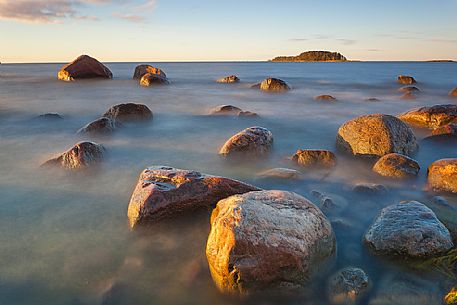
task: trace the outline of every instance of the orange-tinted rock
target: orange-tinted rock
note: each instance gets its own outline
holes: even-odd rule
[[[41,166],[59,166],[64,168],[73,170],[85,168],[92,166],[102,161],[104,156],[105,150],[102,146],[96,143],[90,142],[80,142],[67,151],[62,154],[58,157],[47,161]]]
[[[118,121],[122,123],[136,121],[145,121],[153,119],[153,114],[149,108],[146,105],[142,104],[128,103],[123,104],[119,104],[111,107],[108,111],[103,114],[103,117],[107,117],[113,119],[114,121]]]
[[[231,76],[228,76],[221,78],[216,81],[219,83],[238,83],[240,80],[237,76],[233,75],[229,75]]]
[[[333,152],[326,150],[313,150],[308,149],[304,150],[299,150],[292,156],[292,160],[299,165],[305,167],[332,167],[336,165],[336,157]]]
[[[457,87],[455,88],[454,89],[450,91],[448,95],[452,97],[457,97]]]
[[[148,87],[154,85],[164,85],[169,84],[169,82],[167,78],[162,76],[158,74],[148,73],[147,73],[143,75],[140,80],[140,85],[144,87]]]
[[[166,74],[159,68],[154,67],[150,65],[142,64],[144,65],[138,65],[135,69],[133,77],[133,79],[141,79],[145,74],[150,73],[156,75],[165,79],[167,78]]]
[[[408,100],[413,100],[417,98],[415,94],[411,92],[408,92],[404,93],[401,97],[401,99]]]
[[[413,109],[398,116],[401,120],[405,122],[414,126],[423,127],[435,128],[452,123],[457,123],[457,105],[451,104],[446,105],[438,105],[422,107]]]
[[[273,143],[273,135],[270,131],[265,128],[256,126],[254,127],[247,128],[233,136],[228,140],[226,142],[220,150],[219,154],[225,157],[243,156],[254,157],[259,157],[265,155],[269,153],[272,147]]]
[[[286,91],[291,89],[287,84],[287,83],[282,80],[275,78],[267,78],[260,83],[260,90],[267,91],[275,92],[279,92]]]
[[[358,117],[345,123],[339,128],[336,143],[339,149],[356,156],[377,157],[383,156],[389,153],[398,153],[406,155],[410,155],[416,151],[418,147],[415,135],[409,126],[397,118],[389,115],[379,114],[374,114]]]
[[[101,117],[89,123],[77,131],[77,133],[82,134],[109,134],[113,132],[119,127],[121,127],[121,124],[110,118],[106,117]]]
[[[456,136],[457,134],[457,124],[448,124],[434,129],[432,132],[432,134],[433,136],[444,135]]]
[[[416,80],[411,76],[407,76],[401,75],[397,77],[397,82],[401,84],[410,85],[416,83]]]
[[[65,81],[72,81],[77,79],[98,78],[104,78],[111,79],[113,76],[111,71],[104,65],[97,60],[89,56],[85,55],[81,55],[76,59],[72,62],[62,67],[58,74],[58,79]]]
[[[420,91],[417,87],[413,86],[405,86],[407,87],[402,87],[397,90],[400,92],[405,92],[403,93],[412,92],[418,92]]]
[[[336,101],[337,99],[330,95],[320,95],[313,98],[317,101]]]
[[[128,216],[131,228],[143,223],[151,223],[176,216],[183,213],[199,209],[209,209],[214,207],[219,200],[235,194],[239,194],[259,189],[255,187],[236,180],[227,178],[203,174],[199,172],[163,166],[154,166],[145,169],[141,174],[135,189],[131,197],[128,209]]]
[[[229,197],[218,202],[211,216],[211,230],[209,234],[206,249],[206,254],[212,278],[220,291],[230,294],[252,294],[266,292],[286,293],[302,291],[313,280],[313,276],[324,268],[334,256],[336,247],[335,238],[331,225],[324,215],[315,205],[305,198],[294,193],[283,191],[257,191]]]
[[[429,166],[428,171],[428,184],[430,188],[436,191],[441,191],[448,192],[457,193],[457,158],[450,158],[438,160],[434,162]]]
[[[417,175],[420,169],[419,164],[414,160],[404,155],[399,154],[395,153],[392,153],[382,156],[374,165],[372,170],[382,176],[388,177],[401,178],[411,177]]]
[[[261,172],[256,175],[259,177],[264,178],[285,179],[301,179],[303,175],[301,172],[294,169],[284,168],[271,168],[273,169],[266,170]]]

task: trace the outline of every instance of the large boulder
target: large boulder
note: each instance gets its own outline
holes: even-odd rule
[[[291,159],[297,164],[303,167],[332,167],[336,165],[336,157],[333,152],[326,150],[313,150],[308,149],[304,150],[299,150],[293,155]]]
[[[165,73],[159,68],[154,67],[150,65],[144,64],[136,66],[133,77],[133,79],[141,79],[144,74],[150,73],[166,79],[167,77]]]
[[[457,158],[450,158],[438,160],[432,163],[428,168],[428,184],[430,188],[436,191],[443,191],[448,192],[457,193]]]
[[[336,143],[339,149],[356,156],[371,157],[380,157],[389,153],[398,153],[406,155],[410,155],[416,151],[418,147],[415,135],[410,127],[394,116],[381,114],[372,114],[358,117],[345,123],[339,128]]]
[[[286,91],[291,89],[287,83],[280,79],[274,78],[267,78],[261,82],[259,88],[264,91],[279,92]]]
[[[416,82],[416,80],[411,76],[399,75],[397,78],[397,82],[401,84],[409,85],[417,83]]]
[[[113,106],[106,111],[103,115],[103,117],[107,117],[119,122],[123,123],[135,121],[144,121],[151,120],[153,116],[152,112],[147,106],[143,104],[129,103],[124,103]]]
[[[89,123],[77,131],[77,133],[82,134],[93,134],[98,135],[109,134],[113,132],[122,124],[108,117],[101,117]]]
[[[330,278],[328,288],[329,298],[330,304],[356,304],[367,290],[369,286],[369,279],[365,272],[361,268],[348,267],[339,271]]]
[[[59,80],[68,81],[72,81],[76,79],[99,78],[104,78],[111,79],[113,76],[111,71],[104,65],[94,58],[87,55],[81,55],[76,59],[72,62],[62,67],[57,76]]]
[[[416,201],[412,201],[407,203],[394,204],[383,209],[377,217],[365,235],[364,240],[369,247],[377,254],[384,255],[396,255],[414,258],[421,258],[434,256],[444,253],[452,248],[453,244],[451,236],[448,230],[438,219],[432,210],[422,203]]]
[[[236,180],[216,176],[208,175],[195,171],[186,170],[163,166],[153,166],[146,169],[141,173],[137,184],[132,194],[128,208],[128,216],[131,228],[143,223],[153,223],[167,218],[171,218],[185,212],[200,209],[210,209],[220,200],[235,194],[239,194],[259,189],[255,187]]]
[[[42,166],[48,167],[49,166],[59,166],[63,168],[74,170],[80,169],[87,168],[101,162],[105,154],[105,150],[103,146],[99,144],[92,142],[79,142],[67,151],[63,153],[59,156],[50,160],[46,161]]]
[[[229,76],[228,76],[221,78],[216,81],[219,83],[236,83],[240,82],[240,79],[235,75],[231,75]]]
[[[435,128],[451,123],[457,123],[457,105],[451,104],[441,105],[427,106],[413,109],[397,116],[403,121],[414,126],[421,127]]]
[[[235,195],[219,201],[211,216],[211,227],[206,248],[206,253],[212,277],[217,286],[223,293],[246,294],[260,292],[285,292],[300,291],[310,283],[312,276],[326,266],[335,253],[335,235],[329,222],[320,210],[308,200],[294,193],[283,191],[254,191],[241,195]]]
[[[393,153],[382,156],[373,166],[373,171],[377,173],[382,176],[388,177],[399,178],[403,178],[412,177],[417,175],[420,169],[418,162],[413,159],[401,154]]]
[[[273,135],[268,129],[261,127],[256,126],[247,128],[231,137],[222,147],[219,152],[220,155],[226,157],[238,156],[242,156],[257,157],[265,155],[269,153],[272,147],[273,143]]]
[[[451,97],[457,97],[457,87],[455,88],[454,89],[450,91],[448,95]]]
[[[144,87],[148,87],[154,85],[164,85],[169,84],[169,82],[167,78],[162,76],[158,74],[151,73],[147,73],[143,75],[140,80],[140,85]]]

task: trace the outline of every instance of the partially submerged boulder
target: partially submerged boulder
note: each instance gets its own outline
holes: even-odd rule
[[[336,144],[339,149],[355,156],[370,157],[380,157],[389,153],[398,153],[406,155],[411,155],[417,150],[418,146],[415,135],[410,127],[394,116],[381,114],[372,114],[358,117],[345,123],[339,128],[337,138]]]
[[[397,77],[397,82],[401,84],[409,85],[417,83],[416,82],[416,80],[411,76],[410,76],[401,75]]]
[[[284,168],[274,168],[272,169],[266,170],[261,172],[257,174],[258,177],[263,178],[267,178],[286,179],[301,179],[303,175],[300,171],[294,169]]]
[[[154,67],[150,65],[144,64],[136,66],[133,77],[133,79],[141,79],[145,74],[150,73],[162,78],[166,79],[167,77],[165,73],[159,68]]]
[[[402,87],[397,90],[400,92],[405,92],[403,93],[414,92],[418,92],[420,91],[419,88],[418,88],[414,86],[404,86],[406,87]]]
[[[59,166],[63,168],[74,170],[78,169],[87,168],[96,164],[102,161],[105,153],[105,149],[102,145],[92,142],[79,142],[67,151],[63,153],[58,157],[52,159],[45,162],[42,166],[48,167],[49,166]]]
[[[221,78],[216,81],[218,83],[236,83],[240,82],[240,79],[235,75],[231,75],[229,76],[228,76]]]
[[[413,100],[417,98],[415,94],[412,92],[408,92],[404,93],[401,97],[401,99],[408,100]]]
[[[81,134],[85,134],[104,135],[109,134],[113,132],[119,127],[121,127],[121,124],[112,119],[108,117],[101,117],[89,123],[77,131],[77,133]]]
[[[412,201],[407,203],[394,204],[383,209],[377,217],[365,235],[364,240],[369,247],[377,254],[381,255],[406,256],[404,257],[419,258],[430,257],[444,253],[453,247],[452,239],[448,230],[438,219],[432,210],[422,203],[416,201]]]
[[[256,126],[247,128],[231,137],[222,147],[219,152],[220,155],[226,157],[238,156],[242,156],[257,157],[265,155],[269,153],[272,147],[273,143],[273,134],[268,129],[261,127]]]
[[[151,120],[153,116],[152,112],[147,106],[143,104],[129,103],[124,103],[113,106],[104,113],[103,117],[111,118],[112,120],[124,123],[135,121],[144,121]]]
[[[457,105],[451,104],[441,105],[427,106],[413,109],[397,116],[403,121],[414,126],[421,127],[435,128],[451,123],[457,123]]]
[[[366,273],[362,269],[353,267],[348,267],[339,271],[330,278],[328,286],[329,300],[331,304],[356,304],[359,300],[362,295],[368,290],[369,284],[369,279]]]
[[[167,78],[159,74],[150,73],[146,73],[141,77],[140,82],[139,82],[141,86],[146,87],[148,87],[154,85],[165,85],[169,84],[169,82]]]
[[[266,91],[277,92],[287,91],[291,89],[288,84],[284,81],[280,79],[274,78],[267,78],[261,82],[259,86],[260,90]]]
[[[231,105],[220,105],[211,110],[210,114],[213,115],[239,115],[242,111],[241,109],[235,106]]]
[[[50,113],[46,113],[39,115],[34,118],[35,120],[48,121],[58,121],[63,119],[63,116],[58,113],[52,112]]]
[[[448,192],[457,193],[457,158],[448,158],[435,161],[428,168],[428,185],[432,190]]]
[[[455,88],[454,89],[450,91],[448,95],[451,97],[457,97],[457,87]]]
[[[401,154],[395,153],[390,153],[382,157],[375,163],[372,170],[382,176],[388,177],[399,178],[404,178],[417,176],[420,169],[418,162],[413,159]]]
[[[358,183],[352,186],[352,191],[356,193],[370,195],[380,195],[388,193],[388,189],[383,185],[382,184],[370,183]]]
[[[220,200],[235,194],[239,194],[260,189],[251,185],[232,179],[204,174],[200,172],[180,169],[164,166],[153,166],[147,168],[141,173],[137,184],[132,194],[128,208],[128,217],[131,228],[143,223],[154,223],[164,219],[171,218],[186,212],[199,209],[210,209]]]
[[[291,159],[297,164],[303,167],[332,167],[336,165],[336,157],[332,151],[326,150],[316,150],[307,149],[303,150],[299,150],[293,155]]]
[[[457,124],[452,123],[442,126],[436,128],[432,130],[431,136],[424,138],[424,140],[433,141],[447,141],[452,139],[457,140]]]
[[[211,227],[206,248],[206,254],[212,277],[218,288],[223,292],[231,294],[252,294],[258,292],[298,292],[308,285],[312,280],[312,276],[326,266],[335,253],[335,236],[329,222],[320,210],[313,204],[305,198],[289,191],[254,191],[241,195],[235,195],[219,201],[211,216]]]
[[[336,101],[338,100],[334,97],[330,95],[320,95],[313,98],[317,101]]]
[[[377,102],[381,101],[377,98],[372,97],[370,98],[365,99],[365,101],[370,102]]]
[[[98,78],[102,78],[111,79],[113,76],[111,71],[104,65],[94,58],[87,55],[81,55],[76,59],[72,62],[62,67],[57,76],[59,80],[68,81],[72,81],[77,79]]]

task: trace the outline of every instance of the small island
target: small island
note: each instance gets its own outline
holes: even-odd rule
[[[340,53],[336,52],[324,51],[308,51],[302,53],[297,56],[282,56],[276,57],[270,61],[274,62],[344,62],[348,59]]]

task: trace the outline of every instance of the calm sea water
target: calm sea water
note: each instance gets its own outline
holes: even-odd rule
[[[457,83],[457,64],[451,63],[162,63],[152,64],[164,69],[172,85],[144,89],[131,79],[136,63],[107,63],[114,75],[114,80],[95,80],[64,83],[55,78],[61,64],[0,64],[0,304],[211,304],[221,304],[226,301],[217,291],[211,280],[204,253],[209,224],[208,213],[191,215],[164,227],[129,232],[126,213],[128,202],[140,171],[149,165],[166,165],[239,179],[267,189],[292,190],[312,200],[310,190],[319,190],[348,207],[330,216],[349,222],[353,228],[348,231],[337,228],[338,254],[333,271],[346,266],[362,267],[368,274],[373,286],[361,303],[369,305],[383,290],[382,283],[393,274],[401,274],[419,282],[429,279],[416,293],[444,293],[450,281],[439,273],[414,269],[409,264],[375,257],[366,250],[361,241],[365,230],[382,207],[404,200],[416,199],[426,203],[431,200],[423,190],[427,166],[436,159],[457,156],[456,145],[422,143],[416,157],[422,168],[418,179],[401,182],[385,180],[372,174],[370,164],[341,157],[337,168],[328,175],[317,172],[307,172],[304,181],[257,180],[254,173],[274,167],[291,167],[286,158],[300,148],[334,149],[337,129],[345,121],[359,115],[374,113],[397,114],[417,106],[456,102],[446,95]],[[75,134],[76,130],[102,114],[112,105],[125,102],[145,103],[155,113],[151,124],[130,125],[108,138],[94,139],[108,148],[109,155],[99,170],[86,174],[67,173],[63,171],[42,171],[40,164],[82,140],[95,140]],[[254,163],[226,163],[217,156],[218,149],[234,133],[255,125],[266,127],[274,133],[274,150],[270,158]],[[250,85],[269,76],[278,77],[289,83],[295,90],[282,94],[269,94],[250,89]],[[395,80],[398,74],[414,75],[422,92],[416,100],[401,100]],[[261,118],[211,117],[206,115],[212,107],[223,104],[231,104],[259,114]],[[357,182],[383,183],[391,190],[388,195],[367,197],[354,194],[347,188]],[[303,304],[326,304],[325,273],[322,281],[316,281],[313,293],[298,301]],[[243,82],[233,85],[216,84],[214,79],[231,74],[237,74]],[[39,121],[32,118],[47,112],[59,112],[65,119],[60,121]],[[330,93],[340,101],[335,103],[315,102],[313,96]],[[457,196],[446,196],[449,202],[457,207]],[[427,135],[426,130],[414,130],[420,139]],[[366,102],[369,97],[377,97],[380,102]]]

